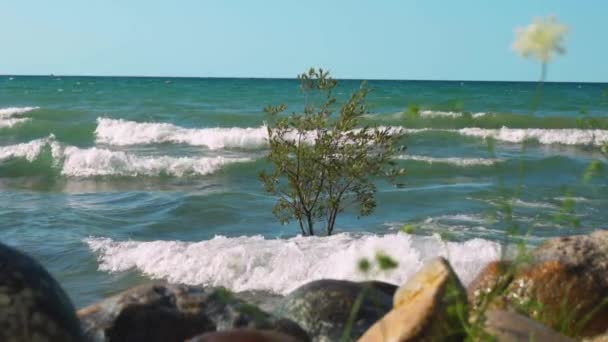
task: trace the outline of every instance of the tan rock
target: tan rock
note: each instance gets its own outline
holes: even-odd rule
[[[574,342],[575,340],[557,333],[551,329],[529,318],[515,313],[498,310],[490,310],[486,312],[485,328],[487,332],[495,338],[497,342],[522,342],[537,341],[566,342]]]
[[[431,341],[440,340],[444,341],[461,340],[464,332],[462,324],[467,319],[466,300],[466,293],[458,278],[447,261],[441,257],[427,264],[401,287],[397,291],[394,297],[394,309],[387,314],[364,334],[359,341],[363,342],[382,341]]]

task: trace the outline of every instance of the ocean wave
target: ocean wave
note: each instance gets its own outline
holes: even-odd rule
[[[469,283],[485,264],[500,257],[500,247],[496,243],[481,239],[474,239],[463,242],[443,242],[438,236],[414,236],[401,233],[384,235],[357,235],[344,233],[328,237],[296,237],[288,239],[267,239],[261,236],[231,238],[220,236],[200,242],[160,241],[143,242],[133,241],[117,241],[107,238],[88,238],[84,241],[97,256],[100,270],[109,272],[138,271],[152,278],[165,279],[171,282],[210,286],[223,286],[235,291],[262,290],[285,294],[305,283],[324,278],[358,280],[367,278],[357,270],[357,262],[364,257],[372,259],[380,251],[389,255],[399,262],[398,268],[392,272],[373,275],[375,279],[401,284],[416,272],[426,261],[437,256],[448,257],[463,282]]]
[[[239,127],[219,128],[186,128],[167,123],[137,122],[118,119],[98,118],[95,132],[97,143],[120,146],[131,145],[140,145],[164,143],[173,143],[207,147],[212,150],[228,148],[257,149],[266,147],[268,143],[268,132],[266,126],[243,128]],[[378,126],[379,129],[389,129],[392,134],[417,133],[428,129],[408,129],[401,127]],[[304,135],[303,140],[309,143],[313,143],[315,138],[315,132],[311,131]],[[295,133],[288,132],[286,137],[296,139]]]
[[[504,127],[497,129],[486,129],[473,127],[471,128],[464,128],[457,131],[459,134],[482,138],[492,138],[501,141],[513,143],[520,143],[529,140],[535,140],[542,144],[582,145],[594,145],[598,146],[608,142],[608,130],[590,129],[591,130],[579,129],[544,129],[536,128],[520,129]]]
[[[30,118],[15,118],[14,116],[20,115],[34,110],[39,109],[39,107],[9,107],[5,108],[0,108],[0,128],[10,128],[16,125],[24,123],[30,121]]]
[[[10,128],[16,125],[24,123],[30,121],[30,118],[11,118],[1,119],[0,117],[0,128]]]
[[[428,223],[447,220],[448,221],[454,221],[471,223],[482,224],[488,224],[488,219],[483,217],[479,215],[465,214],[455,214],[453,215],[443,215],[436,217],[427,218],[424,222]]]
[[[469,115],[473,118],[478,118],[482,117],[487,114],[483,112],[473,113],[466,113],[451,111],[444,111],[424,110],[420,110],[419,113],[421,117],[426,118],[446,117],[451,118],[460,118]]]
[[[504,161],[500,159],[484,158],[471,158],[449,157],[440,158],[438,157],[432,157],[416,155],[401,155],[396,157],[396,159],[405,160],[410,160],[428,163],[432,164],[437,163],[447,164],[464,167],[473,166],[491,166]]]
[[[97,142],[116,146],[163,143],[171,143],[186,144],[196,146],[204,146],[210,149],[235,148],[257,148],[265,146],[267,142],[267,130],[264,126],[253,128],[241,128],[237,127],[227,128],[185,128],[166,123],[142,123],[120,119],[98,118],[96,132]]]
[[[0,108],[0,118],[8,118],[12,117],[16,115],[20,115],[31,111],[39,109],[39,107],[9,107],[5,108]]]
[[[58,146],[54,140],[54,136],[52,135],[47,138],[39,139],[35,140],[25,143],[15,144],[17,145],[1,146],[0,149],[0,161],[4,161],[10,159],[14,159],[18,158],[25,159],[30,162],[34,161],[38,158],[42,151],[46,146]]]
[[[30,162],[37,160],[48,148],[52,157],[52,168],[59,169],[62,176],[73,177],[116,176],[155,176],[168,175],[178,177],[197,175],[206,175],[214,172],[228,164],[251,161],[251,158],[239,158],[219,156],[211,157],[184,157],[162,156],[139,156],[121,151],[114,151],[95,147],[83,149],[72,146],[64,146],[56,141],[51,135],[50,137],[20,144],[0,147],[0,161],[11,159],[24,159]]]

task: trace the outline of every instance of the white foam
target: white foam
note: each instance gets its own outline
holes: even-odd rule
[[[134,122],[121,119],[98,118],[95,132],[98,143],[120,146],[129,145],[168,143],[186,144],[196,146],[204,146],[213,150],[227,148],[236,148],[255,149],[267,146],[268,131],[266,126],[243,128],[239,127],[221,128],[186,128],[167,123]],[[405,129],[401,127],[390,127],[380,126],[379,129],[388,129],[391,134],[416,133],[427,129]],[[314,143],[316,136],[313,130],[302,136],[303,142]],[[297,139],[294,131],[286,135],[287,139]],[[361,129],[356,129],[355,132]]]
[[[31,111],[39,109],[39,107],[9,107],[5,108],[0,108],[0,118],[8,118],[12,117],[16,115],[20,115]]]
[[[432,218],[425,219],[425,223],[427,223],[446,220],[451,221],[456,221],[473,223],[482,224],[487,224],[488,220],[478,215],[462,214],[457,214],[453,215],[444,215]]]
[[[421,110],[419,113],[421,117],[430,118],[440,117],[459,118],[465,116],[465,114],[461,112],[447,111]],[[487,114],[483,112],[479,112],[477,113],[473,113],[472,112],[471,117],[475,118],[479,118],[484,116]]]
[[[22,158],[31,162],[37,159],[46,147],[50,148],[54,166],[60,169],[62,175],[70,177],[115,176],[150,176],[169,175],[179,177],[193,175],[206,175],[214,172],[226,165],[234,163],[251,161],[251,158],[237,158],[220,156],[210,157],[184,157],[162,156],[139,156],[121,151],[114,151],[95,147],[84,149],[72,146],[63,146],[51,136],[47,138],[39,139],[26,143],[0,147],[0,161],[9,159]]]
[[[0,128],[10,128],[16,125],[24,123],[30,121],[30,118],[6,118],[4,119],[0,118]]]
[[[502,141],[514,143],[520,143],[529,140],[535,140],[542,144],[584,145],[601,145],[608,142],[608,130],[603,130],[595,129],[591,130],[577,129],[542,129],[536,128],[520,129],[504,127],[500,129],[487,129],[486,128],[465,128],[458,130],[458,133],[467,136],[471,136],[483,138],[491,138]]]
[[[53,137],[51,136],[48,138],[39,139],[24,143],[0,147],[0,161],[6,160],[10,159],[21,158],[25,159],[31,162],[37,159],[44,147],[47,146],[53,142]]]
[[[211,286],[224,286],[234,291],[263,290],[285,294],[305,283],[324,278],[358,280],[367,278],[357,270],[357,262],[364,257],[372,259],[380,251],[389,255],[399,262],[398,268],[392,272],[375,274],[373,278],[398,284],[402,283],[417,271],[427,261],[437,256],[447,256],[464,283],[469,283],[486,263],[500,257],[500,248],[496,243],[481,239],[473,239],[462,243],[454,242],[444,242],[436,236],[413,236],[401,233],[380,236],[374,235],[357,235],[344,233],[328,237],[296,237],[288,239],[266,239],[260,236],[227,238],[223,236],[217,236],[210,240],[198,242],[162,241],[143,242],[135,241],[117,241],[107,238],[88,238],[84,241],[97,256],[100,270],[109,272],[138,271],[152,278],[165,279],[171,282]]]
[[[549,203],[540,202],[536,202],[524,201],[520,199],[514,199],[516,200],[512,200],[512,205],[521,207],[534,208],[557,209],[556,208],[556,206]]]
[[[491,166],[504,161],[500,159],[484,158],[470,158],[448,157],[438,158],[440,157],[432,157],[417,155],[401,155],[396,157],[397,159],[404,160],[410,160],[424,162],[432,164],[434,163],[438,163],[454,165],[463,167],[472,166]]]
[[[129,145],[163,143],[175,143],[206,147],[210,149],[233,148],[258,148],[267,144],[267,130],[264,126],[253,128],[241,128],[237,127],[227,128],[185,128],[166,123],[142,123],[120,119],[98,118],[96,132],[97,142],[112,145]]]
[[[172,157],[168,156],[150,157],[142,157],[119,151],[114,151],[98,148],[81,149],[70,146],[63,150],[63,160],[61,173],[66,176],[80,177],[103,176],[157,176],[165,174],[178,177],[193,175],[206,175],[214,172],[228,164],[250,161],[250,158],[229,158],[221,156],[209,157]]]
[[[15,118],[14,116],[20,115],[34,110],[39,109],[39,107],[9,107],[5,108],[0,108],[0,128],[9,128],[19,124],[21,124],[30,120],[29,118]]]
[[[591,200],[587,198],[583,197],[573,197],[563,196],[561,197],[556,197],[553,199],[560,201],[566,201],[583,202],[590,202]]]

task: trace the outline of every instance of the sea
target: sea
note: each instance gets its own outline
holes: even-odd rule
[[[0,241],[24,251],[41,262],[59,282],[79,309],[131,286],[155,280],[206,286],[223,286],[233,291],[262,291],[284,295],[306,282],[323,278],[359,280],[372,278],[400,284],[433,257],[446,256],[466,285],[484,264],[502,256],[514,230],[531,247],[550,237],[585,233],[606,227],[608,202],[606,160],[600,146],[608,141],[608,84],[445,81],[369,81],[368,111],[361,124],[403,128],[400,142],[408,148],[394,159],[407,173],[393,182],[377,180],[377,207],[372,215],[360,217],[355,210],[346,210],[338,219],[334,236],[301,237],[296,223],[280,224],[271,212],[277,199],[264,191],[257,174],[268,167],[264,106],[286,104],[289,111],[301,111],[306,100],[296,79],[263,79],[0,76]],[[361,273],[356,266],[363,257],[372,260],[380,252],[398,261],[396,270]],[[342,80],[335,92],[341,102],[360,86],[361,80]]]

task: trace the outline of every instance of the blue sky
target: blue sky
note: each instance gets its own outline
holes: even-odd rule
[[[325,67],[341,78],[388,79],[523,80],[537,80],[541,67],[535,62],[522,59],[510,50],[515,27],[529,24],[535,16],[555,15],[571,29],[567,42],[567,55],[557,58],[549,67],[549,81],[608,81],[608,45],[604,43],[608,34],[608,0],[561,1],[521,0],[422,0],[418,1],[396,0],[176,0],[172,1],[138,0],[1,0],[0,5],[0,74],[115,75],[234,77],[292,77],[311,66]]]

